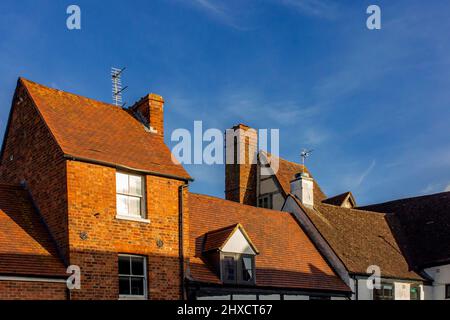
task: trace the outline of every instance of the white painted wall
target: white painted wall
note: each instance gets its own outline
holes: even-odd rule
[[[411,286],[409,283],[401,282],[394,282],[394,288],[395,300],[410,300],[410,292]]]
[[[450,283],[450,264],[441,266],[425,269],[425,272],[434,280],[432,288],[428,290],[432,292],[432,300],[445,300],[445,285]]]
[[[359,279],[357,280],[358,284],[357,288],[358,290],[358,300],[373,300],[373,290],[368,288],[367,283],[367,279]]]
[[[410,300],[410,296],[411,282],[398,280],[394,281],[391,279],[382,279],[381,282],[385,282],[392,283],[394,290],[394,294],[395,300]],[[373,290],[368,288],[367,283],[367,278],[361,278],[356,280],[350,278],[349,285],[352,291],[356,293],[355,282],[357,281],[358,300],[373,300]],[[430,287],[420,286],[421,292],[421,300],[431,299]],[[352,300],[356,300],[356,296],[354,293],[352,296]]]

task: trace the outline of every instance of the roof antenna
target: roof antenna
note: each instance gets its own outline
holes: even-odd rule
[[[305,173],[305,162],[306,158],[310,157],[312,153],[315,150],[311,150],[303,149],[302,153],[301,151],[302,165],[302,175],[306,174]]]
[[[112,95],[113,103],[117,106],[121,106],[122,108],[127,104],[125,103],[122,104],[122,92],[126,90],[128,86],[123,87],[122,89],[121,76],[122,72],[126,69],[125,67],[120,69],[120,68],[111,67],[112,91]]]

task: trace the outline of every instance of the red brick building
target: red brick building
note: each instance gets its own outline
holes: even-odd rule
[[[181,165],[173,162],[171,152],[164,143],[163,98],[154,94],[147,95],[128,110],[80,96],[49,88],[24,79],[19,79],[13,101],[0,159],[0,299],[169,299],[221,297],[238,298],[330,298],[346,298],[351,291],[336,274],[289,213],[251,207],[205,196],[189,194],[188,184],[192,179]],[[81,289],[66,290],[66,266],[77,265],[81,270]]]

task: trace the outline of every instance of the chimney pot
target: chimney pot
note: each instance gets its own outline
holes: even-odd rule
[[[291,193],[301,201],[303,205],[310,207],[314,207],[314,190],[313,192],[314,183],[313,179],[310,177],[308,173],[304,172],[302,173],[298,173],[295,175],[295,179],[291,181]]]
[[[138,120],[142,122],[149,130],[151,132],[163,138],[164,136],[164,116],[163,112],[164,106],[164,101],[163,97],[155,93],[151,93],[143,97],[130,108],[130,109]]]

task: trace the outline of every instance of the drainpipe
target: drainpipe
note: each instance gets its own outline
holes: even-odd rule
[[[185,281],[184,260],[184,239],[183,234],[184,230],[183,225],[183,214],[184,208],[183,195],[183,191],[188,187],[187,183],[180,186],[178,190],[179,196],[179,227],[178,225],[179,233],[179,257],[180,279],[180,294],[181,300],[185,300]]]

